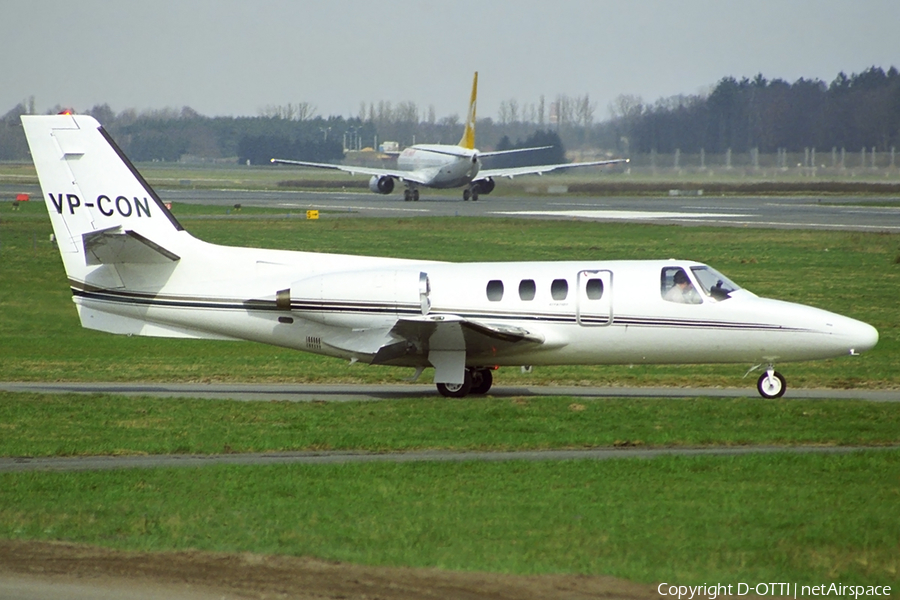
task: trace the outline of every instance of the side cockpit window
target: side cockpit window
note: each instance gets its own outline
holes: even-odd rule
[[[694,287],[693,283],[684,269],[680,267],[664,267],[661,272],[661,290],[662,298],[669,302],[685,304],[698,304],[702,303],[702,299]]]
[[[721,301],[730,298],[731,293],[739,289],[738,286],[716,270],[704,265],[690,268],[702,289],[705,294],[717,301]]]

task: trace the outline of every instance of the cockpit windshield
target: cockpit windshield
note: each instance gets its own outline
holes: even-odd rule
[[[735,291],[741,289],[738,285],[734,283],[722,274],[709,266],[702,266],[691,267],[692,273],[706,295],[718,301],[724,300],[730,298],[730,294]]]

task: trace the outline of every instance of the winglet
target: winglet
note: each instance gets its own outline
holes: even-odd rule
[[[474,75],[472,90],[464,132],[459,144],[460,147],[472,150],[475,148],[475,132],[476,110],[477,83],[478,79],[478,72],[476,71]]]

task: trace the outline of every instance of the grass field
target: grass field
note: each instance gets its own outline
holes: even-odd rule
[[[817,306],[869,322],[880,331],[880,344],[866,355],[809,363],[778,365],[792,387],[880,388],[900,385],[900,340],[895,305],[900,293],[900,236],[859,233],[737,229],[490,219],[478,221],[451,218],[294,220],[263,209],[241,213],[258,217],[225,216],[225,208],[176,205],[174,210],[189,231],[207,241],[235,245],[459,261],[514,260],[689,258],[709,263],[759,295]],[[0,380],[69,380],[373,382],[397,382],[410,375],[411,370],[357,365],[350,368],[342,361],[248,343],[120,337],[80,328],[57,251],[48,241],[50,226],[41,203],[25,203],[17,213],[0,204],[0,331],[4,342],[0,348]],[[750,365],[652,367],[652,366],[538,368],[526,376],[516,369],[500,369],[497,382],[551,384],[746,386],[753,394],[753,380],[741,378]]]
[[[561,171],[540,176],[526,176],[501,180],[491,195],[499,196],[545,193],[551,188],[566,187],[568,195],[633,196],[667,196],[670,189],[702,189],[708,195],[793,195],[813,194],[826,197],[832,195],[858,195],[862,197],[892,197],[895,201],[900,191],[900,169],[893,168],[871,169],[825,169],[814,177],[805,169],[766,169],[756,170],[741,168],[682,169],[638,167],[633,164],[626,172],[604,168]],[[341,190],[368,193],[368,178],[337,171],[263,165],[155,163],[143,163],[136,165],[151,185],[157,188],[220,189],[241,189],[264,190],[291,188],[310,190]],[[21,163],[0,163],[0,184],[37,185],[37,178],[33,165]],[[460,197],[460,189],[438,190],[430,189],[431,196]]]
[[[719,581],[788,581],[897,586],[900,556],[897,552],[897,505],[900,453],[875,451],[836,456],[788,455],[699,458],[672,457],[642,460],[491,463],[248,467],[214,467],[113,472],[0,474],[0,536],[9,538],[64,539],[129,549],[199,549],[309,555],[355,563],[523,573],[558,573],[609,574],[643,582],[668,581],[695,585]]]
[[[894,449],[831,456],[781,454],[733,457],[670,457],[645,460],[323,466],[220,467],[87,473],[0,473],[0,538],[73,540],[130,549],[191,548],[309,555],[352,562],[527,573],[570,572],[694,584],[728,580],[900,585],[900,512],[900,452]],[[632,367],[627,366],[499,370],[497,381],[624,385],[746,385],[749,398],[729,400],[437,399],[337,404],[247,403],[92,396],[0,395],[0,456],[23,456],[348,449],[379,451],[440,448],[487,449],[796,444],[877,446],[900,442],[900,406],[850,401],[766,401],[756,398],[751,379],[740,379],[747,366]],[[900,289],[900,237],[880,234],[673,227],[572,222],[440,219],[391,220],[363,219],[318,220],[223,216],[224,209],[175,206],[175,213],[191,233],[216,243],[463,261],[682,257],[708,262],[757,294],[815,305],[867,321],[880,329],[880,345],[861,357],[780,366],[792,387],[895,388],[900,382],[897,300]],[[42,204],[26,203],[16,214],[0,204],[0,380],[315,381],[399,381],[409,370],[359,366],[254,344],[119,337],[80,329]]]

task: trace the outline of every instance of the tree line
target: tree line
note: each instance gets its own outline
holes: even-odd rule
[[[559,96],[526,104],[510,98],[501,102],[498,118],[479,118],[476,125],[476,143],[483,150],[554,144],[555,150],[544,155],[524,154],[496,161],[531,160],[556,163],[550,156],[563,157],[566,149],[600,149],[623,156],[681,151],[685,153],[802,152],[808,148],[887,151],[900,143],[900,74],[894,66],[885,71],[874,66],[858,74],[840,74],[829,84],[817,79],[800,79],[791,84],[781,79],[724,77],[706,94],[675,96],[647,104],[638,96],[621,95],[609,107],[610,119],[596,120],[596,104],[587,96]],[[346,149],[376,148],[383,141],[396,141],[403,147],[418,143],[457,143],[464,127],[458,113],[437,119],[433,105],[423,110],[413,102],[361,103],[357,116],[319,116],[315,107],[307,103],[267,106],[254,117],[205,117],[190,108],[116,112],[104,103],[86,111],[99,120],[134,161],[176,161],[187,156],[207,160],[236,160],[242,164],[266,164],[271,157],[326,162],[340,160]],[[34,113],[34,99],[25,100],[0,118],[0,160],[28,160],[27,148],[18,115]]]
[[[859,150],[865,148],[887,151],[900,144],[900,72],[892,66],[887,72],[877,66],[849,76],[842,72],[829,84],[817,79],[800,79],[791,84],[781,79],[767,80],[761,73],[752,79],[722,78],[708,95],[680,96],[662,99],[650,107],[634,96],[620,96],[611,108],[613,117],[607,124],[606,138],[613,140],[622,152],[639,154],[652,152],[669,153],[677,151],[696,153],[702,150],[713,153],[757,151],[767,153],[781,151],[800,152],[810,148]]]

